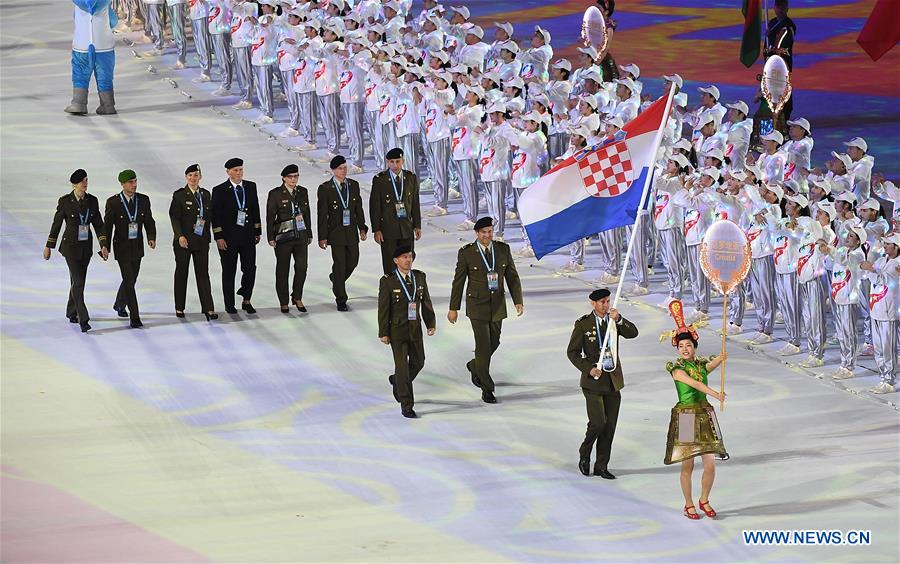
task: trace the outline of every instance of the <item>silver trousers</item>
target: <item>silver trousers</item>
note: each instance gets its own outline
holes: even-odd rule
[[[872,320],[872,332],[876,364],[879,368],[880,375],[882,381],[893,385],[896,383],[897,371],[897,355],[898,331],[900,331],[900,321],[882,321]]]
[[[458,172],[459,188],[463,202],[464,212],[467,220],[473,222],[477,221],[479,212],[479,201],[476,180],[476,161],[473,159],[455,160]]]
[[[649,215],[638,213],[635,225],[626,229],[626,245],[630,238],[632,229],[637,229],[629,262],[632,275],[637,285],[644,288],[649,287],[648,262],[648,256],[645,251],[647,239],[647,233],[646,226],[650,221]]]
[[[835,328],[841,352],[841,367],[850,370],[854,368],[858,345],[858,339],[856,330],[856,326],[858,317],[858,310],[856,304],[846,305],[841,305],[835,304]]]
[[[419,176],[418,166],[420,153],[420,145],[418,141],[419,133],[413,133],[398,137],[398,145],[403,151],[404,167]]]
[[[789,343],[799,347],[800,343],[800,333],[801,313],[799,305],[799,290],[796,272],[785,273],[780,273],[776,274],[775,283],[775,288],[778,306],[778,309],[782,314]]]
[[[378,120],[378,111],[365,111],[366,125],[369,131],[369,135],[372,147],[373,155],[377,170],[383,170],[386,168],[385,155],[386,151],[383,140],[383,130],[381,125]]]
[[[567,134],[563,133],[555,133],[548,136],[548,152],[551,160],[559,157],[566,152],[569,139]]]
[[[317,138],[317,116],[318,112],[317,101],[317,97],[314,91],[303,93],[297,93],[298,109],[300,116],[300,130],[301,135],[307,143],[316,144]]]
[[[664,266],[667,271],[667,277],[669,288],[669,296],[681,300],[683,295],[684,277],[685,279],[686,250],[683,233],[680,227],[658,231]]]
[[[237,80],[240,91],[240,101],[251,102],[251,92],[253,88],[253,75],[252,71],[250,47],[232,47],[232,51]]]
[[[775,274],[774,263],[772,254],[764,257],[752,259],[751,267],[753,302],[757,318],[757,331],[769,335],[773,332],[775,313]]]
[[[222,34],[211,34],[211,41],[221,76],[222,88],[226,90],[231,90],[234,71],[234,59],[231,52],[230,43],[230,34],[224,33]]]
[[[211,43],[206,18],[203,19],[191,20],[192,33],[195,47],[202,74],[209,76],[211,73],[212,60],[211,53]]]
[[[487,210],[488,215],[493,218],[494,235],[502,237],[504,232],[506,217],[506,192],[509,186],[509,180],[499,180],[497,181],[484,181]]]
[[[398,140],[396,134],[395,122],[392,120],[385,124],[382,125],[382,140],[385,153],[390,150],[399,146]]]
[[[340,105],[338,92],[322,96],[318,96],[320,115],[324,126],[328,150],[332,153],[337,154],[340,143],[341,130],[340,125]]]
[[[579,264],[584,264],[584,254],[585,248],[584,239],[578,239],[578,240],[570,244],[568,248],[570,256],[570,261]]]
[[[173,39],[176,45],[177,58],[182,64],[186,63],[187,49],[187,41],[185,33],[185,4],[177,4],[169,5],[169,16]]]
[[[268,65],[262,66],[253,65],[252,68],[255,78],[256,92],[260,109],[265,116],[274,117],[274,110],[273,85],[272,76]]]
[[[449,137],[440,140],[428,143],[429,149],[428,153],[429,161],[428,167],[430,171],[432,181],[434,202],[434,206],[446,209],[448,206],[449,175],[448,166],[451,161],[451,141]]]
[[[290,86],[292,83],[293,70],[281,70],[280,74],[283,85],[287,85],[284,88],[288,106],[290,122],[289,127],[295,130],[299,131],[300,127],[300,116],[298,96]]]
[[[616,228],[599,233],[598,243],[601,266],[601,270],[615,276],[619,276],[622,272],[621,255],[621,232],[622,228]]]
[[[857,306],[859,319],[863,320],[863,325],[864,343],[871,344],[873,340],[872,326],[870,322],[869,297],[871,281],[864,279],[860,281],[860,295],[859,302]]]
[[[802,309],[802,317],[803,329],[806,333],[808,350],[810,355],[820,359],[823,359],[826,339],[825,324],[825,314],[826,302],[823,288],[818,277],[807,282],[799,284],[799,298]]]
[[[742,281],[737,287],[729,296],[728,309],[729,322],[738,326],[742,326],[745,312],[745,305],[747,294],[745,285]]]
[[[147,17],[146,25],[149,29],[150,36],[155,48],[161,51],[164,47],[163,11],[165,7],[164,4],[145,4],[144,6]]]
[[[363,139],[365,106],[365,102],[353,102],[351,103],[341,103],[341,107],[343,111],[344,124],[348,139],[349,151],[348,160],[355,166],[362,167],[364,156],[364,137]]]
[[[702,270],[700,262],[700,244],[687,246],[688,268],[695,309],[708,314],[710,302],[710,282]]]

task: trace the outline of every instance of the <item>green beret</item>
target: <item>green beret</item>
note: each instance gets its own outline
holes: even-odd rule
[[[126,169],[119,173],[118,178],[119,183],[124,183],[137,178],[135,171],[130,169]]]

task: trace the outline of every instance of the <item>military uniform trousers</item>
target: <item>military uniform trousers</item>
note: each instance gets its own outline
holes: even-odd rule
[[[330,245],[333,260],[332,271],[330,278],[332,282],[332,287],[335,298],[338,303],[346,303],[348,297],[345,284],[359,263],[359,243],[347,245]]]
[[[127,307],[131,320],[139,320],[139,308],[135,290],[136,282],[140,270],[141,258],[127,259],[117,260],[122,278],[113,307],[117,310]]]
[[[207,244],[198,249],[185,249],[176,244],[174,248],[175,261],[174,286],[175,310],[180,311],[185,311],[189,265],[193,260],[195,278],[202,311],[209,312],[215,310],[212,295],[209,274],[209,249]]]
[[[274,250],[276,259],[275,286],[280,305],[287,305],[294,301],[301,301],[303,297],[303,291],[308,269],[308,243],[300,239],[278,244]],[[291,259],[294,261],[294,275],[289,296],[288,290],[288,281]]]
[[[490,365],[492,354],[499,348],[502,325],[502,321],[489,321],[470,319],[474,335],[475,345],[474,357],[469,366],[480,381],[482,391],[494,392],[495,387],[490,372]]]
[[[616,428],[621,400],[621,394],[617,390],[603,393],[581,388],[585,398],[588,417],[587,431],[583,442],[579,450],[581,458],[589,458],[596,442],[595,469],[606,468],[609,462],[612,444]]]
[[[85,288],[87,271],[91,258],[92,257],[88,256],[85,258],[70,258],[66,257],[66,263],[69,270],[70,278],[70,289],[66,311],[66,316],[71,319],[76,317],[80,323],[86,323],[89,319],[89,315],[84,300],[84,292]]]
[[[400,326],[391,328],[391,346],[394,363],[394,371],[393,380],[397,398],[403,410],[412,409],[414,405],[414,397],[412,383],[424,366],[425,356],[423,339],[411,339],[407,326]]]
[[[235,293],[234,286],[238,259],[240,259],[242,276],[240,289],[236,292],[249,302],[251,298],[255,282],[256,262],[256,248],[252,241],[248,241],[242,244],[228,243],[227,250],[219,252],[222,265],[222,284],[224,299],[226,307],[234,307],[235,301]]]

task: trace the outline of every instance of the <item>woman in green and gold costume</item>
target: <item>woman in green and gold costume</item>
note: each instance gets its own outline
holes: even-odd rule
[[[695,328],[684,323],[681,301],[673,301],[669,308],[678,328],[673,332],[672,345],[677,348],[678,358],[673,362],[668,362],[666,368],[673,378],[678,395],[679,402],[672,408],[664,464],[681,463],[680,481],[685,501],[684,515],[692,520],[701,518],[692,504],[692,474],[694,467],[694,457],[700,456],[703,464],[699,502],[700,509],[709,517],[715,517],[716,513],[708,502],[715,476],[715,459],[726,460],[730,458],[725,448],[714,410],[707,400],[707,395],[721,401],[726,395],[709,387],[707,380],[708,374],[719,366],[727,357],[725,350],[717,357],[696,357],[698,338]]]

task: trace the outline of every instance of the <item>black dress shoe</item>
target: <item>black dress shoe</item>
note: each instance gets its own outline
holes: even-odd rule
[[[590,469],[590,458],[580,458],[578,465],[580,472],[585,476],[591,476]]]
[[[482,398],[483,402],[493,404],[497,403],[497,400],[492,391],[483,390],[482,394]]]
[[[397,389],[394,380],[394,375],[390,375],[388,379],[389,382],[392,387],[393,396],[395,400],[399,403],[400,401],[397,391]]]
[[[82,334],[88,332],[91,328],[91,326],[86,322],[80,324]]]
[[[249,314],[256,314],[257,312],[250,302],[244,302],[246,303],[242,303],[242,309]]]
[[[131,328],[139,328],[143,327],[143,322],[142,324],[141,320],[137,319],[138,320],[131,320],[130,325]]]
[[[481,384],[480,380],[475,374],[473,370],[474,362],[471,360],[466,364],[466,368],[470,371],[471,377],[471,381],[474,386],[480,388]]]
[[[175,314],[177,318],[185,318],[186,316],[184,312],[180,312],[176,311]]]
[[[302,313],[306,313],[307,312],[307,308],[301,303],[297,303],[295,300],[295,305],[298,311]]]
[[[407,418],[416,418],[418,417],[414,410],[411,408],[407,410],[402,410],[402,415]]]
[[[281,306],[280,308],[280,312],[284,314],[288,314],[290,311],[290,310],[288,306]]]
[[[210,313],[208,312],[204,312],[207,321],[216,320],[219,318],[218,314],[214,312]]]
[[[350,311],[346,302],[338,302],[337,305],[337,311],[345,312]]]
[[[71,316],[73,317],[68,317],[69,322],[75,324],[75,323],[79,323],[77,316]]]
[[[617,477],[612,474],[605,468],[599,469],[595,468],[594,475],[599,476],[605,479],[613,480]]]
[[[233,315],[238,313],[237,309],[233,306],[226,306],[225,311],[226,313],[231,314]]]
[[[123,318],[128,317],[128,314],[126,308],[119,308],[113,307],[114,311],[116,311],[118,316]]]

